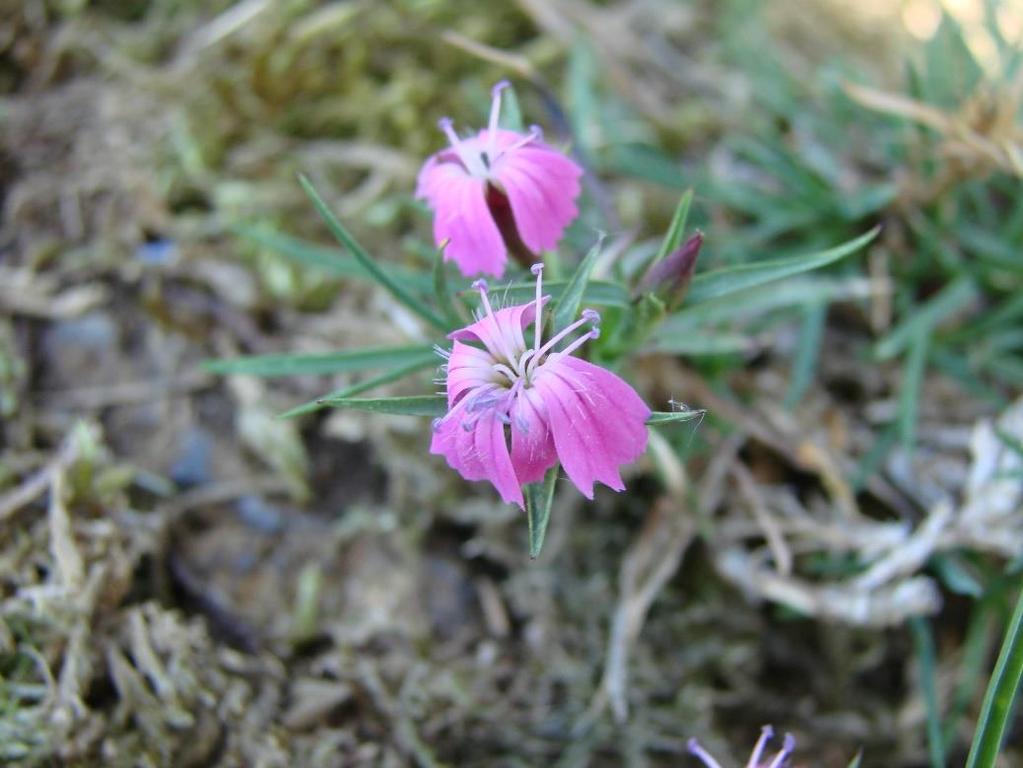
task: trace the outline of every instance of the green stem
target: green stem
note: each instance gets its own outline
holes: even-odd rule
[[[936,671],[937,663],[933,636],[928,622],[923,617],[917,617],[910,620],[910,626],[916,647],[920,667],[921,685],[925,703],[927,718],[927,729],[930,760],[932,768],[942,768],[946,765],[942,737],[942,728],[936,682]]]
[[[1006,631],[1005,638],[993,674],[989,682],[977,728],[965,768],[994,768],[1011,713],[1012,708],[1023,672],[1023,590],[1021,590],[1012,618]]]

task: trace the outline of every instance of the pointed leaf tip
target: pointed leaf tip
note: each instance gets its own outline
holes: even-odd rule
[[[547,472],[543,481],[524,486],[529,536],[529,557],[535,560],[541,552],[550,518],[550,514],[559,466],[557,464]]]

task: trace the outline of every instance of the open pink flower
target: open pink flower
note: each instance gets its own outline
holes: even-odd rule
[[[568,224],[577,216],[576,199],[580,190],[579,178],[583,172],[576,163],[543,142],[540,129],[534,126],[527,135],[498,128],[501,98],[500,93],[509,84],[503,81],[495,86],[488,128],[473,137],[459,139],[448,117],[438,123],[452,146],[429,157],[418,176],[416,197],[426,200],[434,211],[434,238],[438,247],[447,240],[444,259],[453,260],[466,276],[483,273],[499,276],[503,274],[509,247],[524,247],[534,254],[554,248]]]
[[[473,285],[481,291],[483,311],[476,322],[448,336],[455,341],[446,364],[447,414],[435,422],[430,452],[445,456],[450,466],[468,480],[490,480],[505,502],[523,506],[522,485],[542,480],[547,470],[560,460],[568,477],[587,498],[593,499],[593,484],[599,481],[617,491],[625,489],[618,468],[643,454],[649,437],[645,423],[651,412],[633,389],[616,374],[571,355],[587,340],[599,336],[599,314],[585,309],[581,318],[544,343],[542,339],[542,309],[548,298],[542,295],[542,264],[532,267],[537,277],[535,302],[492,310],[484,280]],[[556,346],[586,324],[592,327],[561,350]],[[528,346],[523,331],[530,325],[534,325],[534,342]],[[481,342],[483,349],[463,342]]]
[[[769,741],[773,738],[774,732],[772,726],[763,726],[761,734],[748,761],[746,768],[783,768],[788,764],[788,760],[795,747],[795,738],[790,734],[785,735],[782,748],[773,758],[763,755]],[[721,768],[720,764],[693,738],[688,743],[688,751],[695,756],[708,768]]]

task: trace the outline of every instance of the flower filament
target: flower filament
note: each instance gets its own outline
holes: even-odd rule
[[[510,86],[509,81],[500,81],[492,88],[492,100],[485,144],[481,144],[479,138],[461,139],[455,130],[451,118],[445,117],[438,122],[438,126],[444,133],[462,165],[469,174],[480,179],[497,182],[492,173],[493,165],[504,155],[522,148],[535,141],[540,141],[543,137],[542,130],[536,125],[530,126],[529,132],[507,147],[499,148],[497,144],[501,103],[501,92]]]

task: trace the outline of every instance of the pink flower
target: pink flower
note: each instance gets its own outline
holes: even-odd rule
[[[490,480],[504,501],[523,507],[522,485],[542,480],[547,470],[560,461],[571,482],[588,498],[593,499],[593,484],[599,481],[617,491],[624,489],[618,466],[635,460],[646,448],[648,435],[645,423],[651,412],[628,383],[609,371],[571,355],[587,340],[599,336],[599,314],[585,309],[580,319],[543,343],[542,309],[549,297],[542,295],[542,264],[532,267],[537,277],[535,302],[492,310],[484,280],[474,284],[481,292],[483,311],[476,322],[448,336],[455,341],[446,365],[447,414],[435,422],[430,452],[441,455],[467,480]],[[586,323],[592,327],[561,350],[556,346]],[[524,329],[533,324],[534,342],[527,346]],[[480,342],[482,348],[463,342]]]
[[[465,276],[483,273],[499,276],[503,274],[509,248],[523,247],[534,254],[554,248],[567,226],[578,214],[575,200],[579,193],[582,170],[574,162],[543,142],[540,129],[534,126],[526,135],[498,128],[501,92],[509,84],[503,81],[495,86],[488,128],[471,137],[459,139],[448,117],[438,123],[452,146],[429,157],[418,176],[416,197],[426,200],[434,211],[434,239],[439,248],[446,240],[445,260],[454,260]]]
[[[767,744],[773,737],[774,733],[772,727],[768,725],[763,727],[761,735],[756,744],[748,762],[746,768],[783,768],[795,747],[795,738],[790,734],[786,734],[783,741],[783,748],[772,758],[762,756]],[[721,768],[720,764],[699,745],[695,737],[688,742],[688,751],[695,756],[708,768]]]

